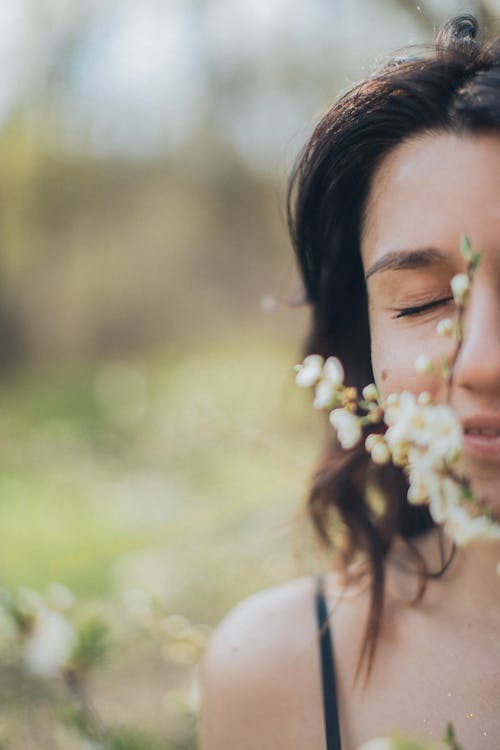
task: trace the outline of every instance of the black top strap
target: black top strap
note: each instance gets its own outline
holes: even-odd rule
[[[338,713],[335,671],[331,634],[329,626],[329,618],[324,591],[323,577],[318,575],[315,600],[317,620],[320,642],[321,672],[326,740],[327,750],[341,750],[340,730]]]

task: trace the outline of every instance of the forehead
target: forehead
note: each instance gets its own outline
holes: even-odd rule
[[[483,250],[494,248],[500,261],[500,131],[485,134],[460,136],[443,132],[423,134],[404,141],[385,157],[374,173],[368,197],[361,240],[361,251],[365,270],[387,253],[406,249],[435,248],[450,253],[458,252],[461,234],[467,234],[476,248]]]

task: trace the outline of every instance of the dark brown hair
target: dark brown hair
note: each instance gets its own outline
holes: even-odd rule
[[[348,90],[320,121],[301,154],[290,179],[288,198],[289,227],[312,316],[310,332],[305,352],[339,356],[346,370],[346,382],[359,388],[372,381],[367,295],[360,251],[364,209],[374,170],[383,158],[403,140],[423,132],[475,133],[500,128],[500,39],[482,43],[477,38],[477,20],[467,13],[447,22],[439,32],[436,44],[417,55],[395,58],[382,69]],[[414,554],[419,572],[420,597],[431,574],[410,541],[434,525],[426,507],[409,505],[406,498],[407,484],[402,472],[394,467],[375,467],[369,460],[363,446],[344,452],[331,440],[313,478],[308,507],[316,531],[323,544],[340,551],[346,566],[362,554],[368,559],[371,585],[371,607],[358,669],[366,656],[369,675],[380,626],[384,595],[384,560],[395,538],[404,539]],[[383,512],[375,511],[366,494],[378,491],[386,497]],[[338,528],[343,528],[341,545],[338,540]]]

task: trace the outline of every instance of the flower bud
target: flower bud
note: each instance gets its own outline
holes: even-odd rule
[[[390,461],[391,457],[389,449],[387,445],[384,440],[380,440],[376,442],[371,451],[371,457],[374,463],[381,465],[386,464]]]
[[[444,319],[439,321],[436,328],[438,335],[443,336],[449,336],[453,335],[454,331],[454,327],[452,319]]]
[[[316,387],[313,405],[315,409],[324,409],[332,405],[335,393],[335,388],[329,380],[320,380]]]
[[[373,382],[364,387],[362,392],[363,398],[367,401],[378,401],[378,392],[377,388]]]
[[[344,397],[346,401],[354,401],[357,399],[358,393],[356,388],[354,387],[347,387],[344,392]]]
[[[429,392],[428,391],[424,391],[419,394],[417,400],[419,405],[424,406],[428,406],[431,402],[431,396]]]
[[[414,505],[420,505],[424,503],[428,500],[428,493],[425,487],[422,483],[411,483],[408,491],[407,496],[408,502]]]
[[[415,368],[418,373],[428,373],[432,372],[433,368],[433,364],[430,358],[425,354],[421,354],[416,358],[415,363]]]
[[[344,449],[349,449],[354,447],[360,440],[362,433],[361,426],[359,418],[352,414],[346,409],[336,409],[330,413],[330,422],[336,430],[339,441]]]
[[[325,363],[322,377],[329,382],[335,387],[337,387],[343,384],[344,376],[344,371],[341,361],[336,357],[332,356],[327,359]]]
[[[344,404],[344,409],[350,413],[354,415],[357,411],[357,407],[358,408],[356,403],[352,401],[347,402],[349,403]]]
[[[308,356],[304,359],[302,364],[295,366],[296,376],[296,384],[300,387],[309,387],[315,384],[320,379],[323,368],[323,357],[314,354]]]
[[[455,303],[459,306],[463,306],[467,303],[470,293],[470,281],[468,276],[462,273],[454,276],[451,281],[451,287]]]
[[[383,419],[384,414],[383,410],[379,407],[378,407],[369,412],[366,417],[369,423],[373,424],[377,424],[379,422]]]

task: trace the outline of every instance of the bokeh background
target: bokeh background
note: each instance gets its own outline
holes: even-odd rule
[[[286,232],[285,199],[287,172],[319,115],[339,92],[403,45],[430,42],[439,23],[465,6],[453,0],[121,0],[2,0],[0,6],[0,585],[9,589],[26,586],[43,592],[53,580],[71,588],[82,608],[98,613],[114,625],[114,643],[105,666],[92,680],[96,706],[107,722],[134,724],[150,732],[166,750],[195,747],[196,662],[207,632],[238,600],[258,589],[311,570],[317,563],[299,513],[322,431],[306,397],[294,388],[292,365],[299,360],[307,319]],[[77,739],[60,731],[53,690],[27,682],[7,665],[0,670],[0,747],[77,748]],[[500,1],[468,3],[489,31],[499,31]],[[163,624],[152,637],[151,606]]]

